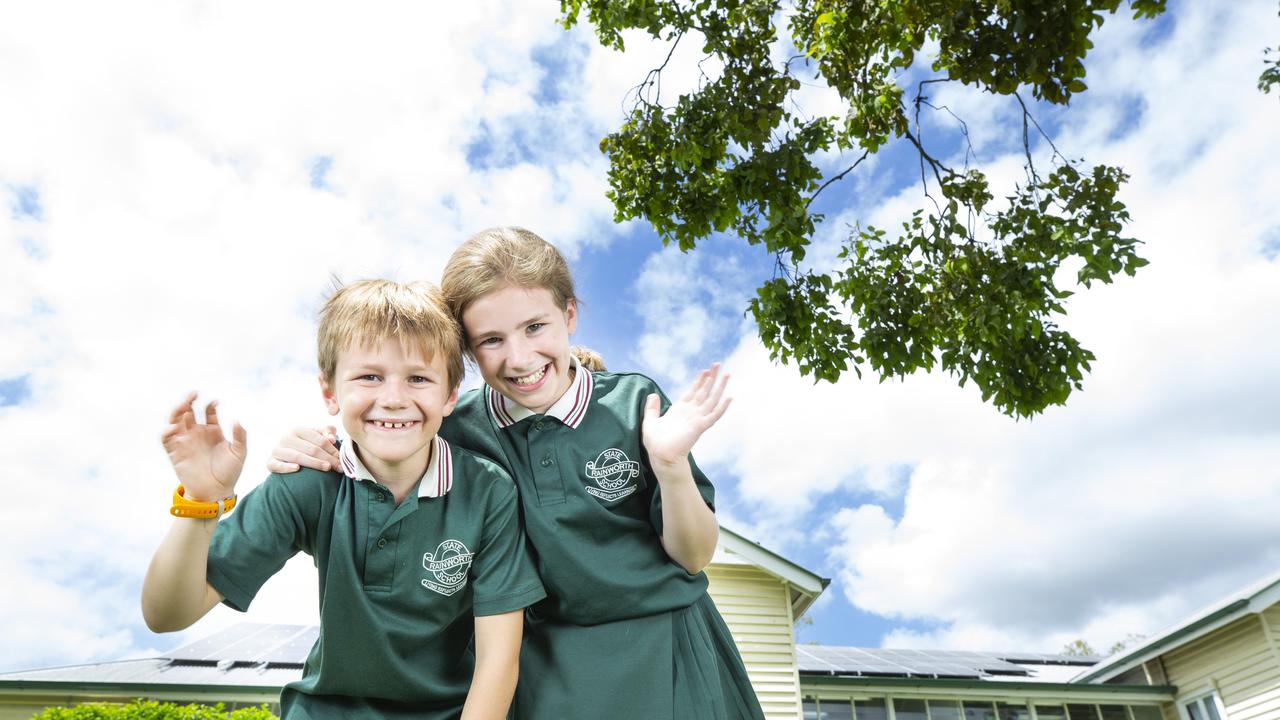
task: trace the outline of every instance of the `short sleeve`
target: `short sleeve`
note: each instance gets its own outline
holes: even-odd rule
[[[288,480],[273,474],[262,484],[245,495],[231,514],[219,522],[211,540],[207,568],[207,580],[224,598],[225,604],[239,611],[246,611],[262,585],[306,544],[307,526],[296,500],[287,487]],[[312,478],[301,478],[293,482],[308,481]]]
[[[546,594],[531,555],[520,519],[517,494],[514,484],[504,472],[492,467],[487,470],[498,477],[492,478],[492,489],[488,494],[480,547],[474,558],[471,569],[471,577],[473,588],[473,615],[478,616],[496,615],[522,609],[544,598]]]
[[[644,456],[645,462],[644,470],[647,480],[654,489],[650,506],[650,522],[660,537],[663,529],[661,489],[651,469],[646,452]],[[699,493],[710,509],[715,512],[715,489],[711,482],[699,468],[692,455],[690,455],[690,463],[693,477]],[[646,400],[649,392],[656,392],[660,397],[660,406],[661,412],[665,413],[672,403],[658,386],[650,381],[652,388],[641,396],[641,408],[637,417],[643,419],[643,404]],[[640,432],[638,422],[636,432]]]

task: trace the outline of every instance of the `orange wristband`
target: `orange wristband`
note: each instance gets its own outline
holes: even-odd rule
[[[171,515],[177,517],[203,519],[215,519],[232,510],[236,503],[237,496],[233,495],[215,502],[199,502],[185,498],[185,489],[180,483],[173,494],[173,504],[170,510]]]

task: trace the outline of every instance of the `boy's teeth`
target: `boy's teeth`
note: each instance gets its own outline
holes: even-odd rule
[[[526,385],[534,383],[541,379],[545,373],[545,365],[543,368],[527,376],[513,378],[515,383],[521,385]]]
[[[375,425],[383,428],[392,429],[401,429],[409,426],[411,422],[395,422],[373,421]]]

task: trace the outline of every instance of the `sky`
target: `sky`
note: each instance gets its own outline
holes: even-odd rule
[[[1081,392],[1032,420],[1010,420],[941,373],[878,383],[871,373],[820,385],[770,361],[743,312],[755,286],[772,275],[772,259],[729,237],[711,238],[690,255],[664,248],[644,223],[614,223],[598,141],[622,119],[626,92],[666,56],[667,46],[628,35],[626,54],[600,48],[585,29],[562,30],[552,2],[343,3],[153,2],[4,3],[0,20],[0,402],[0,463],[9,472],[0,525],[0,671],[149,656],[238,621],[316,623],[315,573],[307,558],[295,558],[243,615],[222,607],[179,635],[154,635],[143,626],[137,597],[150,555],[168,527],[173,478],[158,439],[170,408],[194,388],[249,430],[249,457],[241,492],[260,482],[269,448],[293,426],[325,424],[314,359],[315,312],[332,278],[437,279],[451,249],[472,232],[496,225],[523,225],[551,240],[571,259],[583,305],[576,341],[602,352],[611,369],[645,372],[675,392],[701,367],[721,359],[732,376],[733,407],[694,451],[717,487],[722,524],[832,580],[798,641],[861,646],[1056,651],[1079,637],[1102,649],[1131,634],[1149,634],[1280,567],[1280,153],[1280,99],[1256,91],[1263,50],[1280,39],[1275,2],[1174,3],[1157,23],[1109,18],[1087,60],[1089,92],[1040,116],[1065,155],[1121,165],[1132,178],[1122,193],[1149,268],[1070,298],[1063,325],[1098,356]],[[917,169],[907,153],[892,148],[825,192],[811,262],[820,270],[855,223],[893,228],[921,203]],[[1021,161],[1006,124],[1017,117],[1012,103],[949,85],[932,98],[967,121],[977,160],[997,183],[1013,183]],[[698,57],[682,44],[668,70],[663,93],[693,87]],[[799,101],[808,113],[835,112],[838,104],[822,87],[806,87]],[[956,126],[943,117],[925,118],[939,142],[958,150]],[[822,159],[831,175],[843,168],[835,156]]]

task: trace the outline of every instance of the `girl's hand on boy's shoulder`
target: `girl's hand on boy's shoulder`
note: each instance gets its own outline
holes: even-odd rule
[[[660,410],[660,397],[655,393],[648,396],[641,425],[643,443],[652,464],[659,466],[687,463],[687,456],[700,436],[723,416],[732,399],[724,395],[729,374],[719,375],[720,363],[700,372],[692,386],[663,413]]]
[[[273,449],[266,466],[270,473],[285,474],[296,472],[302,467],[323,471],[329,471],[341,466],[336,441],[336,428],[331,426],[316,428],[298,427],[282,438],[278,445]]]
[[[248,438],[243,427],[238,422],[234,425],[230,442],[225,437],[217,416],[217,400],[212,401],[206,406],[204,424],[196,422],[194,407],[197,393],[192,392],[172,412],[161,440],[188,498],[197,501],[215,501],[231,496],[245,461]]]

